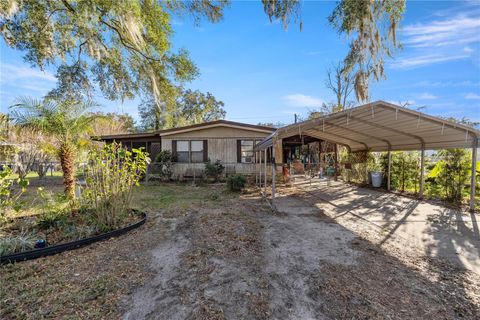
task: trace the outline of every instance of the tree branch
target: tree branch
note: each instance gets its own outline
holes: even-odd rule
[[[162,60],[151,57],[145,54],[140,50],[139,50],[128,43],[123,37],[119,29],[114,26],[110,24],[104,20],[100,18],[99,17],[99,21],[114,31],[115,31],[119,38],[121,42],[126,48],[131,50],[139,54],[143,57],[149,60],[157,62],[162,62]]]

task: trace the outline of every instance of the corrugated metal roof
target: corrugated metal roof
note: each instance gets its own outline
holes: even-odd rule
[[[475,139],[477,147],[480,131],[471,127],[409,109],[383,101],[377,101],[350,109],[326,115],[318,118],[290,125],[279,129],[256,146],[256,150],[261,150],[272,145],[273,139],[279,139],[298,134],[307,135],[346,146],[352,151],[361,151],[365,150],[376,151],[399,150],[420,150],[422,146],[426,149],[465,148],[471,148]]]

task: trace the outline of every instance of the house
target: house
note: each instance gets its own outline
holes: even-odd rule
[[[115,141],[121,143],[130,149],[144,147],[154,162],[157,154],[162,150],[168,150],[172,152],[176,160],[174,167],[174,177],[179,178],[200,175],[203,170],[205,162],[220,160],[225,167],[226,174],[238,173],[251,174],[255,172],[255,164],[261,162],[254,156],[254,146],[272,133],[277,129],[269,127],[242,123],[224,120],[218,120],[204,123],[146,133],[127,134],[104,136],[96,138],[109,143]]]

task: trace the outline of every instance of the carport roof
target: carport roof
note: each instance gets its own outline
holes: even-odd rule
[[[311,136],[345,146],[352,151],[365,151],[411,150],[455,148],[470,148],[475,144],[478,148],[478,139],[480,135],[480,131],[471,127],[426,114],[383,101],[377,101],[346,110],[325,115],[315,119],[305,121],[280,128],[256,146],[256,150],[262,150],[272,145],[274,139],[280,139],[299,134]]]

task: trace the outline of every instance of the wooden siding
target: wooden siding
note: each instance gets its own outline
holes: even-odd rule
[[[225,163],[237,163],[237,140],[252,140],[261,141],[264,137],[240,137],[238,138],[212,138],[208,139],[208,158],[213,162],[219,160]],[[172,151],[172,140],[203,140],[195,137],[190,138],[169,139],[163,138],[162,141],[162,150],[167,150]]]
[[[207,155],[212,162],[219,160],[225,165],[225,174],[228,175],[236,173],[240,173],[248,175],[255,175],[256,164],[247,164],[237,163],[237,140],[254,140],[258,143],[270,134],[247,129],[222,127],[220,126],[213,128],[201,129],[193,131],[162,136],[161,141],[162,150],[167,150],[172,151],[172,140],[208,140]],[[193,171],[197,177],[197,173],[200,176],[204,168],[204,163],[175,163],[173,177],[181,180],[185,175],[191,178]]]
[[[161,149],[164,150],[172,151],[172,139],[162,139],[161,142]]]
[[[219,160],[225,163],[233,163],[237,162],[237,156],[236,143],[237,139],[208,139],[208,158],[213,162]]]

